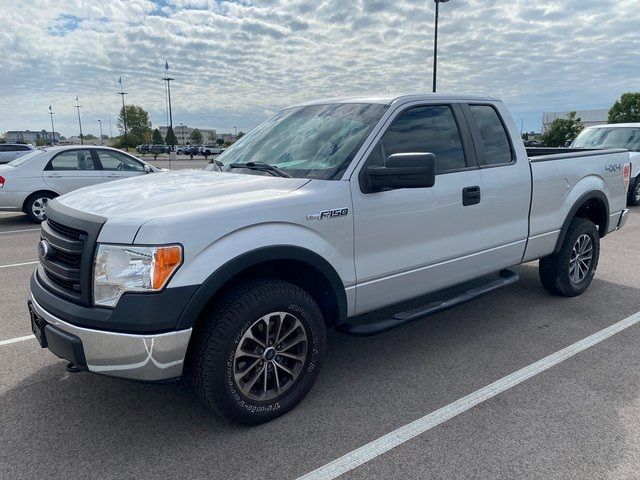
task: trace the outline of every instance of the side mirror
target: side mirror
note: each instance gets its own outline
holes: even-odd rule
[[[377,191],[391,189],[414,188],[426,188],[434,186],[435,182],[435,178],[436,164],[435,155],[431,153],[399,153],[388,156],[385,166],[369,166],[367,169],[369,187],[369,191]]]
[[[152,173],[153,171],[150,166],[145,164],[143,168],[144,172],[144,173],[149,174],[147,173]]]

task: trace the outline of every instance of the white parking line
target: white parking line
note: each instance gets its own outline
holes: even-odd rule
[[[32,262],[28,262],[18,263],[14,264],[0,265],[0,269],[13,267],[29,265],[33,265],[38,263],[38,261],[30,261]]]
[[[19,337],[11,339],[5,340],[0,341],[0,346],[6,345],[10,344],[24,341],[32,339],[35,339],[34,335],[29,335],[27,336]]]
[[[633,315],[571,345],[472,393],[448,405],[428,414],[377,439],[299,478],[298,480],[326,480],[333,479],[356,468],[361,465],[460,414],[485,401],[527,380],[622,331],[640,322],[640,312]]]
[[[41,231],[41,229],[39,228],[34,228],[30,229],[26,229],[14,230],[4,231],[0,231],[0,234],[10,234],[14,233],[31,232]]]

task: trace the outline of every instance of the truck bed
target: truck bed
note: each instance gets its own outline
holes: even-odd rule
[[[627,194],[623,178],[623,166],[630,161],[627,150],[598,150],[555,148],[527,148],[529,157],[532,180],[532,193],[530,217],[530,234],[524,260],[528,261],[543,257],[553,252],[564,222],[571,210],[586,195],[594,191],[604,192],[607,196],[603,199],[608,203],[608,224],[599,226],[601,237],[616,229],[621,214],[626,205]]]

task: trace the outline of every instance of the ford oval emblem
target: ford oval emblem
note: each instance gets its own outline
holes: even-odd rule
[[[41,258],[48,258],[51,252],[50,246],[48,241],[43,239],[39,242],[38,247],[38,252]]]

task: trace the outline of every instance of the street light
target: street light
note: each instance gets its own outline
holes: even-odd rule
[[[437,67],[437,53],[438,31],[439,3],[446,3],[450,0],[434,0],[435,4],[435,25],[434,48],[434,55],[433,78],[433,93],[437,92],[436,91]]]
[[[176,80],[168,75],[169,67],[168,63],[166,60],[165,65],[165,72],[164,77],[161,79],[166,82],[166,89],[168,100],[169,122],[169,128],[172,134],[170,139],[171,141],[171,151],[174,152],[175,141],[176,137],[173,131],[172,114],[171,101],[170,86],[170,82]]]
[[[102,123],[101,119],[98,119],[99,124],[100,128],[100,133],[101,145],[104,145],[103,133],[102,128]]]
[[[77,109],[77,113],[79,125],[80,135],[81,145],[84,145],[82,127],[81,123],[80,110],[82,107],[79,103],[79,98],[80,97],[76,96],[76,104],[75,108]]]

